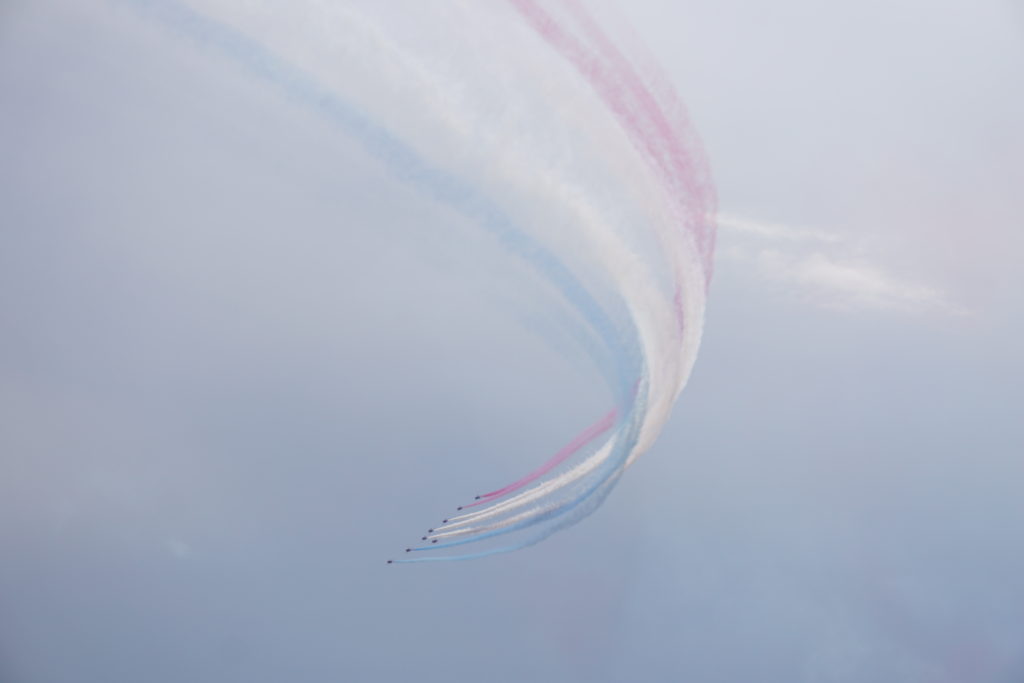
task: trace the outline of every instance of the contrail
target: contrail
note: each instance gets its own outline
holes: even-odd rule
[[[259,13],[294,12],[295,3],[265,2],[246,15],[232,2],[209,2],[205,15],[177,0],[132,0],[151,17],[232,64],[247,77],[269,85],[295,105],[312,111],[358,142],[400,180],[464,215],[542,277],[576,325],[577,339],[604,376],[613,402],[606,414],[519,480],[480,495],[429,531],[395,563],[467,559],[524,548],[581,519],[598,506],[630,463],[654,443],[691,371],[700,342],[715,239],[714,194],[706,159],[680,104],[657,72],[639,69],[578,3],[513,0],[505,11],[489,4],[443,5],[446,11],[461,12],[457,22],[437,22],[437,41],[424,43],[391,37],[393,15],[375,16],[378,6],[309,6],[309,33],[321,41],[326,59],[301,40],[289,43],[276,22],[259,23]],[[445,550],[509,536],[508,542],[467,553],[446,555]],[[473,40],[473,59],[453,60],[435,47],[453,48]],[[503,34],[495,41],[480,40],[475,27],[499,21]],[[419,9],[417,32],[430,31],[430,9]]]

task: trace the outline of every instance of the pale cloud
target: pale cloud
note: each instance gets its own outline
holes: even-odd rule
[[[193,549],[189,544],[177,538],[169,538],[165,540],[165,547],[168,553],[175,558],[181,560],[189,558],[193,555]]]
[[[718,225],[736,237],[719,251],[724,257],[752,264],[758,277],[787,286],[793,293],[819,306],[836,309],[858,309],[963,315],[966,310],[950,301],[940,289],[898,277],[871,263],[863,248],[856,247],[840,235],[823,231],[762,222],[726,214],[718,216]]]
[[[963,310],[949,302],[940,290],[919,284],[901,281],[869,264],[851,261],[841,261],[820,252],[794,256],[774,249],[763,249],[757,254],[756,262],[761,273],[776,280],[792,284],[812,295],[816,303],[833,308],[853,308],[918,312],[939,312],[962,315]]]
[[[818,230],[792,227],[776,223],[759,222],[729,214],[719,213],[716,218],[719,227],[765,238],[787,241],[813,241],[829,243],[836,243],[842,241],[840,237],[834,234]]]

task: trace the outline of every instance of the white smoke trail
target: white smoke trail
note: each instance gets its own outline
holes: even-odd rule
[[[476,219],[547,278],[607,381],[618,408],[619,421],[607,443],[568,469],[504,501],[494,501],[435,530],[427,549],[442,548],[538,526],[526,539],[498,551],[526,545],[581,517],[604,496],[624,469],[654,442],[691,370],[700,340],[710,263],[702,196],[688,196],[690,159],[680,159],[680,141],[691,135],[683,119],[663,120],[678,109],[641,78],[571,1],[558,19],[572,26],[581,48],[601,68],[588,72],[578,54],[561,49],[552,22],[536,21],[541,11],[526,1],[505,8],[476,4],[394,7],[377,4],[302,4],[278,1],[253,2],[242,7],[226,0],[211,0],[201,16],[173,0],[137,0],[144,5],[175,8],[174,21],[223,50],[303,104],[320,110],[362,141],[400,176]]]

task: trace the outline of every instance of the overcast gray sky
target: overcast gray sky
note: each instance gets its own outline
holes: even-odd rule
[[[391,176],[334,125],[125,3],[13,1],[0,5],[0,680],[21,683],[176,681],[701,681],[1008,683],[1024,680],[1024,370],[1020,359],[1024,181],[1024,9],[1012,2],[638,2],[620,10],[679,90],[706,145],[717,180],[722,221],[705,337],[695,372],[664,434],[593,517],[535,547],[481,562],[392,568],[383,563],[466,494],[518,476],[604,406],[592,369],[530,326],[514,269],[459,216]]]

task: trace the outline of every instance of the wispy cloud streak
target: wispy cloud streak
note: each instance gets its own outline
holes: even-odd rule
[[[843,236],[825,231],[758,221],[730,214],[722,214],[717,217],[719,226],[735,237],[721,255],[754,267],[752,271],[760,277],[785,286],[793,293],[817,305],[833,309],[864,310],[961,315],[968,312],[953,302],[940,289],[901,278],[872,263],[865,257],[863,248],[856,248]]]

